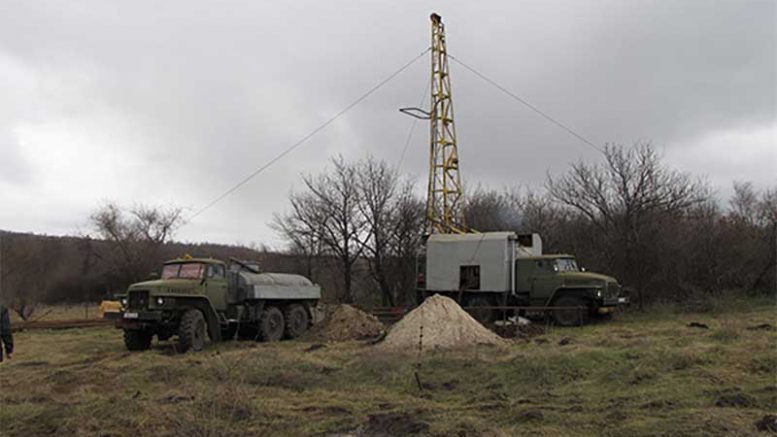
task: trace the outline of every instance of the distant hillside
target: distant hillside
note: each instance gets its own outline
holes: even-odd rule
[[[6,231],[0,231],[0,299],[7,301],[19,298],[33,302],[49,303],[95,301],[124,290],[133,281],[125,279],[119,270],[119,260],[111,243],[104,240],[74,236],[54,236]],[[230,257],[258,261],[263,271],[303,274],[321,285],[325,300],[338,300],[338,275],[334,274],[331,259],[310,260],[290,254],[257,250],[243,246],[206,243],[190,243],[172,242],[164,245],[159,258],[150,264],[157,266],[163,261],[188,254],[197,257],[210,257],[227,261]],[[358,269],[356,282],[359,286],[361,300],[369,299],[373,286],[363,267]]]

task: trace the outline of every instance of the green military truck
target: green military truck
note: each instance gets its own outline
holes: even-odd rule
[[[256,265],[233,259],[229,263],[207,258],[192,258],[187,256],[164,263],[160,278],[130,285],[126,295],[120,296],[122,307],[116,326],[124,331],[125,346],[131,351],[140,351],[148,349],[154,336],[163,341],[177,336],[177,348],[181,353],[190,350],[198,351],[203,348],[207,337],[213,342],[238,338],[271,341],[300,337],[311,324],[311,308],[321,299],[320,287],[302,276],[297,275],[260,272]]]
[[[494,306],[518,306],[543,308],[556,307],[560,309],[550,311],[555,323],[562,326],[573,326],[586,323],[592,315],[611,313],[617,307],[628,304],[628,300],[616,279],[605,275],[587,272],[579,268],[574,256],[562,254],[542,255],[542,241],[538,234],[520,235],[510,232],[487,232],[475,234],[431,234],[427,240],[419,274],[419,300],[436,293],[452,297],[465,307],[470,307],[474,317],[486,323],[493,321],[497,315],[503,313]]]
[[[554,310],[552,313],[555,323],[562,326],[569,326],[586,323],[591,315],[608,315],[618,307],[628,304],[628,298],[622,295],[621,287],[615,278],[601,274],[583,271],[578,265],[574,256],[562,254],[522,257],[516,259],[516,281],[511,303],[524,306],[536,306],[583,307],[585,311],[565,310]]]

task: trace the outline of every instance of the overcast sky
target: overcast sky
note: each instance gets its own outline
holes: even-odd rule
[[[0,229],[53,234],[89,233],[88,215],[103,202],[177,204],[192,213],[288,147],[429,46],[429,13],[437,10],[446,24],[450,52],[598,144],[651,140],[671,166],[707,178],[725,197],[734,180],[752,181],[757,187],[777,186],[777,1],[505,1],[501,2],[231,1],[2,1],[0,15]],[[355,159],[371,154],[397,165],[413,120],[396,109],[420,103],[428,80],[429,58],[424,57],[343,117],[179,231],[178,240],[282,245],[267,225],[274,212],[284,211],[289,190],[300,187],[300,174],[320,171],[334,154]],[[561,173],[576,159],[598,160],[597,152],[502,94],[458,65],[451,65],[462,174],[467,186],[543,185],[546,172]],[[400,169],[423,184],[426,177],[428,128],[418,125]]]

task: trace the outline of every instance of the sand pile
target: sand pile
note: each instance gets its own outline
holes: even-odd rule
[[[452,299],[439,295],[434,295],[426,300],[418,307],[406,315],[391,328],[380,347],[413,351],[417,351],[419,346],[419,338],[422,334],[421,343],[422,349],[465,347],[483,344],[497,345],[504,344],[504,340],[483,326],[466,312]]]
[[[385,331],[385,326],[375,317],[350,305],[337,305],[332,310],[327,312],[322,321],[314,326],[312,332],[312,337],[319,340],[328,341],[336,341],[359,340],[374,338],[382,335]]]

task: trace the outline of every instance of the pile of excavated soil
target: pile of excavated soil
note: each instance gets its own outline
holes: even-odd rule
[[[418,307],[406,315],[391,328],[380,347],[385,348],[399,350],[417,351],[419,347],[419,340],[421,349],[452,348],[465,347],[479,345],[500,345],[505,343],[503,339],[483,326],[465,311],[452,299],[439,295],[434,295],[426,300]]]
[[[314,326],[311,334],[314,339],[325,341],[336,341],[359,340],[369,339],[377,337],[385,333],[385,326],[375,317],[350,305],[337,305],[326,314],[321,322]]]

